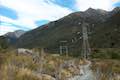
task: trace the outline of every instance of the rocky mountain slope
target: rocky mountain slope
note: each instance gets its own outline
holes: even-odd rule
[[[4,35],[2,36],[4,36],[8,39],[9,43],[14,44],[19,37],[25,33],[25,31],[21,30],[17,30],[13,32],[9,32]]]
[[[77,53],[81,52],[82,42],[82,26],[80,26],[84,23],[87,23],[88,25],[88,32],[89,40],[91,48],[120,48],[120,8],[118,7],[113,10],[108,12],[103,10],[97,9],[97,10],[90,8],[84,12],[77,12],[70,14],[69,15],[62,18],[56,21],[54,21],[39,27],[33,30],[27,32],[19,38],[19,39],[16,44],[17,47],[32,48],[38,48],[43,47],[47,50],[51,52],[58,52],[59,50],[59,46],[62,44],[59,42],[63,41],[67,41],[66,45],[70,46],[69,47],[69,52],[73,53]]]

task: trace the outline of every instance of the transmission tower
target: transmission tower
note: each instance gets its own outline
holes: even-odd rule
[[[63,55],[61,54],[65,53],[67,57],[68,55],[68,49],[67,42],[69,41],[65,40],[64,41],[60,41],[60,54]]]
[[[82,57],[86,59],[88,59],[90,55],[91,51],[89,44],[88,38],[88,34],[87,30],[88,24],[84,22],[82,24],[82,28],[83,40],[82,53]]]

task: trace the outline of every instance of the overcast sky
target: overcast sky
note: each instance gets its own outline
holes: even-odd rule
[[[8,32],[11,32],[17,30],[28,30],[33,29],[41,25],[48,23],[48,22],[56,20],[65,16],[73,12],[80,11],[84,11],[90,7],[96,9],[101,9],[109,11],[113,9],[114,7],[119,6],[120,6],[120,0],[0,0],[0,35],[2,35]]]

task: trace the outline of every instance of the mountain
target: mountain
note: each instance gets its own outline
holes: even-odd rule
[[[92,42],[91,46],[94,46],[100,48],[98,47],[107,48],[120,48],[120,11],[118,12],[113,15],[105,22],[99,25],[97,25],[97,27],[94,31],[94,33],[90,36],[92,37],[91,41],[95,41],[96,42]]]
[[[13,32],[9,32],[2,36],[5,36],[11,44],[15,43],[18,38],[26,32],[22,30],[17,30]]]
[[[82,44],[82,24],[87,23],[88,32],[89,40],[91,48],[117,48],[115,47],[120,48],[120,23],[120,8],[116,8],[112,11],[106,11],[98,9],[97,10],[90,8],[84,12],[77,12],[70,14],[69,15],[62,18],[56,21],[54,21],[39,27],[33,30],[27,32],[19,38],[16,44],[17,47],[34,48],[38,48],[42,47],[46,48],[47,51],[52,52],[58,52],[59,50],[59,46],[61,45],[68,45],[69,47],[69,51],[72,53],[79,53],[81,52]],[[67,41],[67,43],[63,44],[60,42],[63,41]]]

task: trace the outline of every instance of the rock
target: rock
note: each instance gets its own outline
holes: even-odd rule
[[[59,54],[52,54],[53,57],[59,57],[61,55]]]
[[[51,76],[46,74],[42,74],[42,80],[54,80],[56,79]]]
[[[18,54],[23,55],[33,55],[35,53],[31,50],[22,48],[18,48],[17,51],[17,55],[20,55]]]
[[[62,77],[64,78],[68,78],[72,76],[72,75],[68,70],[64,69],[62,69],[61,72]]]
[[[55,62],[51,60],[51,61],[48,62],[49,65],[55,65]]]
[[[82,65],[84,63],[80,58],[79,64]]]
[[[80,75],[84,75],[84,72],[82,68],[80,70]]]
[[[74,75],[79,75],[79,69],[76,67],[69,67],[68,69],[71,74]]]

